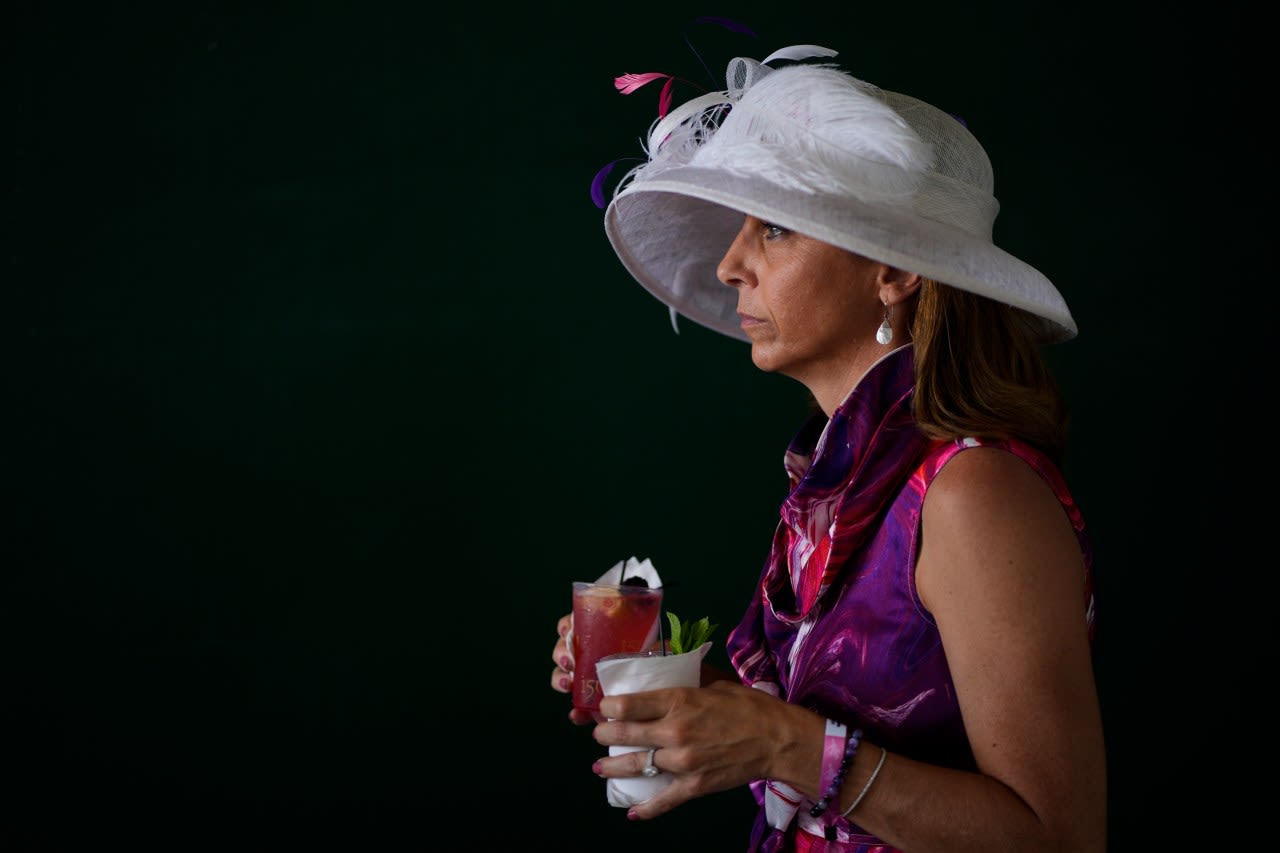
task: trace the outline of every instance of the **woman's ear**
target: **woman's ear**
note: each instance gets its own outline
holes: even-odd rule
[[[882,303],[887,306],[891,306],[909,299],[919,290],[922,280],[922,276],[892,266],[882,265],[877,281],[878,294]]]

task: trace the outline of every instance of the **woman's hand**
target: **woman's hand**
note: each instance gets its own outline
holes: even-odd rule
[[[593,736],[600,745],[655,746],[654,765],[673,775],[674,781],[660,793],[627,812],[631,819],[654,818],[693,798],[746,784],[758,778],[779,779],[811,793],[818,786],[825,721],[818,715],[759,690],[724,680],[699,688],[669,688],[605,697],[599,710],[607,720],[596,725]],[[603,778],[640,777],[649,757],[647,750],[598,759],[592,770]]]
[[[551,685],[554,690],[563,693],[571,693],[574,665],[573,654],[567,639],[572,628],[573,621],[572,612],[560,618],[557,625],[558,639],[553,649],[552,660],[556,665],[551,675]],[[569,720],[576,725],[586,725],[596,720],[591,714],[574,709],[570,709]]]

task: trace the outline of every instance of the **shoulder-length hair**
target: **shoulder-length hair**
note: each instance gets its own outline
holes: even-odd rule
[[[931,438],[950,439],[965,437],[1020,439],[1042,450],[1061,467],[1065,459],[1068,408],[1041,351],[1036,318],[1026,312],[991,299],[924,278],[917,300],[911,327],[915,362],[914,416],[923,432]]]

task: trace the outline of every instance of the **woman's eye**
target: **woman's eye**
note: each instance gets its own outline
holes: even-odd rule
[[[788,233],[788,229],[782,227],[771,223],[764,223],[763,227],[766,239],[775,239]]]

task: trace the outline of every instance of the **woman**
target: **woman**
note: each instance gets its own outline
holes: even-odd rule
[[[606,233],[629,272],[676,313],[749,343],[756,367],[790,376],[808,388],[821,411],[800,429],[784,457],[791,487],[751,604],[726,643],[736,674],[708,675],[703,687],[605,697],[593,733],[601,745],[646,744],[654,749],[601,758],[592,769],[605,779],[642,775],[650,765],[673,775],[672,785],[627,812],[630,819],[652,819],[697,796],[749,784],[761,807],[748,844],[752,851],[1096,851],[1105,849],[1106,802],[1103,734],[1092,668],[1093,623],[1092,558],[1084,523],[1061,476],[1066,410],[1038,348],[1076,335],[1076,325],[1056,288],[1037,271],[992,244],[997,207],[987,155],[960,120],[914,98],[878,89],[833,67],[825,48],[783,50],[761,63],[734,59],[726,91],[701,97],[661,118],[648,139],[650,159],[623,179],[606,212]],[[553,655],[552,688],[567,691],[573,666],[563,617]]]

